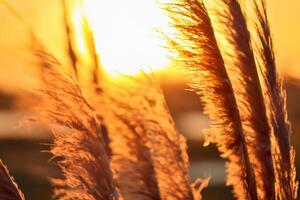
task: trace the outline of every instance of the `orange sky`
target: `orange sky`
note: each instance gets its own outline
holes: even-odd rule
[[[282,68],[286,71],[291,75],[300,78],[300,16],[300,0],[290,0],[286,1],[278,0],[266,1],[269,2],[269,13],[272,32],[274,38],[275,48],[275,54],[276,52],[278,66]]]
[[[8,11],[0,5],[0,68],[0,88],[16,89],[30,87],[39,84],[33,75],[36,72],[30,66],[30,44],[28,32],[25,26],[10,15]],[[278,66],[290,75],[300,78],[300,11],[300,0],[294,0],[284,1],[278,0],[268,1],[268,6],[272,32],[273,33]],[[63,34],[61,12],[58,2],[60,0],[6,0],[13,5],[15,9],[19,11],[33,27],[39,38],[46,46],[49,51],[59,58],[63,58]]]

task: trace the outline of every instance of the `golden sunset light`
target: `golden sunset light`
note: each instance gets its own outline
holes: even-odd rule
[[[0,200],[222,200],[297,200],[300,196],[299,184],[300,176],[300,59],[300,0],[262,0],[0,0]]]
[[[94,33],[97,52],[100,56],[99,59],[106,72],[113,76],[120,74],[134,75],[142,71],[153,71],[161,69],[167,66],[169,61],[166,55],[168,51],[162,46],[166,46],[165,41],[161,39],[161,35],[156,31],[168,27],[168,18],[165,16],[155,0],[145,1],[135,0],[129,1],[109,1],[85,0],[82,5],[90,25]],[[75,6],[74,11],[74,18],[76,29],[80,28],[80,8]],[[78,48],[84,54],[84,45],[80,31],[77,31]]]

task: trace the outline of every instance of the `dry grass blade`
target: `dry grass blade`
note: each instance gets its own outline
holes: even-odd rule
[[[220,33],[220,38],[219,42],[222,55],[225,61],[226,68],[232,83],[236,97],[244,130],[247,140],[247,145],[251,162],[255,170],[254,170],[259,198],[260,199],[271,199],[275,196],[274,179],[274,172],[272,163],[271,146],[271,128],[270,128],[262,90],[251,44],[250,39],[250,34],[247,25],[246,20],[239,3],[237,0],[219,0],[214,8],[216,13],[215,20],[213,24]]]
[[[207,188],[210,180],[210,176],[209,178],[203,179],[197,179],[192,185],[194,197],[195,200],[199,200],[203,199],[201,194],[204,189]]]
[[[10,175],[8,170],[1,160],[0,161],[0,199],[3,200],[25,200],[25,198],[23,194],[19,189],[16,183],[15,183],[13,179]]]
[[[100,123],[93,109],[84,97],[80,88],[74,79],[69,76],[62,75],[57,69],[59,64],[51,61],[44,56],[39,59],[44,59],[44,63],[48,63],[45,77],[46,89],[44,92],[46,109],[45,107],[40,119],[36,120],[42,120],[50,124],[60,125],[61,129],[53,131],[54,143],[51,151],[56,159],[58,159],[58,164],[62,170],[64,176],[64,180],[53,180],[56,187],[55,194],[61,199],[97,200],[101,199],[106,200],[112,200],[119,199],[117,190],[115,186],[112,171],[111,172],[107,150],[100,128]]]
[[[173,21],[173,25],[179,32],[175,39],[170,41],[171,47],[179,54],[178,63],[186,68],[192,77],[190,83],[191,88],[199,94],[204,104],[204,111],[209,115],[214,124],[207,134],[207,141],[216,143],[223,157],[229,159],[228,168],[228,174],[227,183],[233,186],[235,194],[241,199],[258,199],[253,169],[249,159],[248,152],[239,112],[232,86],[225,68],[223,59],[217,44],[211,22],[205,7],[202,1],[192,0],[178,0],[166,5],[166,9],[169,13]]]
[[[297,199],[297,191],[298,185],[295,180],[296,173],[294,163],[294,151],[290,141],[290,125],[288,119],[286,107],[286,95],[282,85],[282,79],[278,74],[276,66],[272,40],[266,9],[266,4],[264,0],[254,0],[253,2],[256,14],[255,23],[256,34],[254,38],[257,61],[260,68],[263,79],[263,83],[266,89],[267,99],[267,104],[269,116],[273,130],[274,135],[273,140],[273,149],[274,167],[276,170],[276,192],[277,190],[276,198],[281,199]]]
[[[119,174],[119,182],[124,186],[120,186],[120,190],[128,189],[124,193],[132,192],[127,197],[134,197],[140,196],[136,199],[174,199],[178,200],[185,199],[194,199],[189,177],[188,174],[188,158],[186,152],[186,142],[184,138],[177,133],[172,119],[165,104],[164,98],[158,84],[151,75],[145,75],[135,79],[125,78],[117,83],[111,83],[104,87],[104,90],[108,96],[107,104],[109,108],[109,112],[113,112],[114,122],[119,122],[111,124],[106,123],[112,143],[111,148],[113,152],[112,161],[112,166],[116,168],[117,174]],[[131,162],[133,167],[132,169],[122,167],[125,162]],[[118,124],[122,129],[116,128],[115,124]],[[127,177],[126,174],[132,174]]]

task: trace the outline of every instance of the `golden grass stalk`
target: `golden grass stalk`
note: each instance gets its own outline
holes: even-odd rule
[[[201,98],[204,104],[204,112],[209,115],[213,122],[212,127],[207,133],[206,141],[216,143],[222,157],[227,158],[229,161],[227,168],[228,175],[227,179],[227,183],[233,186],[235,194],[242,199],[257,199],[257,193],[254,173],[249,159],[245,136],[242,126],[240,115],[232,86],[225,67],[224,62],[217,44],[211,22],[205,7],[202,1],[192,0],[176,0],[171,3],[166,5],[166,9],[169,13],[173,21],[173,25],[179,32],[175,39],[170,41],[171,46],[179,54],[179,58],[177,58],[178,64],[183,66],[191,74],[190,86]]]
[[[92,94],[91,99],[95,100],[93,105],[97,108],[97,112],[103,117],[103,121],[107,130],[111,152],[111,164],[114,171],[115,171],[117,184],[124,199],[134,199],[149,200],[160,199],[160,194],[158,186],[156,174],[154,168],[150,150],[146,146],[147,140],[143,133],[139,124],[137,124],[135,116],[132,117],[133,113],[127,113],[128,119],[119,117],[120,113],[128,112],[124,107],[120,105],[113,99],[120,98],[129,100],[127,96],[119,96],[113,93],[112,89],[115,88],[115,89],[119,88],[118,92],[125,90],[122,84],[113,86],[109,84],[106,86],[101,87],[102,93],[93,93],[98,90],[92,90]],[[102,86],[105,82],[100,82]]]
[[[254,170],[259,198],[260,199],[271,199],[275,196],[274,179],[274,172],[272,163],[271,146],[271,128],[270,128],[262,90],[251,44],[249,31],[247,25],[246,20],[239,3],[237,0],[219,0],[217,2],[218,6],[214,6],[217,19],[213,25],[220,30],[221,41],[223,41],[223,47],[221,43],[221,50],[229,76],[231,80],[236,97],[244,131],[247,139],[246,140],[249,153],[250,161],[255,170]]]
[[[101,104],[101,112],[104,117],[104,122],[109,134],[111,154],[111,164],[116,174],[117,184],[124,199],[135,199],[148,200],[160,199],[160,194],[158,186],[156,174],[154,168],[150,150],[146,146],[146,137],[143,137],[142,130],[137,129],[139,126],[132,118],[123,120],[113,113],[123,109],[117,107],[114,102],[109,101]],[[104,106],[110,110],[104,111]],[[107,123],[112,122],[114,123]]]
[[[25,200],[25,198],[23,194],[14,181],[13,177],[11,177],[8,170],[1,160],[0,161],[0,199],[3,200]]]
[[[189,165],[186,150],[186,141],[176,130],[172,119],[166,105],[162,92],[158,83],[152,75],[143,75],[142,77],[136,78],[125,77],[117,82],[110,83],[103,87],[103,91],[107,97],[106,103],[109,114],[104,114],[108,130],[111,141],[112,157],[112,166],[117,173],[120,189],[125,199],[174,199],[178,200],[185,199],[197,199],[193,193],[188,172]],[[201,193],[195,189],[195,194]],[[107,123],[109,121],[113,121],[115,123]]]
[[[87,46],[88,51],[92,59],[93,63],[93,81],[95,84],[99,83],[99,74],[101,67],[100,68],[100,63],[97,52],[96,47],[93,30],[91,28],[86,17],[84,15],[83,20],[83,30],[85,38],[85,42]]]
[[[63,19],[66,36],[67,46],[68,53],[71,63],[71,65],[75,73],[76,77],[78,77],[77,63],[78,61],[77,57],[75,52],[76,52],[73,46],[73,44],[72,29],[69,22],[70,16],[67,5],[66,0],[62,0],[61,2],[63,13]]]
[[[60,67],[59,63],[50,60],[46,57],[41,57],[48,65],[45,69],[45,77],[46,88],[44,92],[45,100],[45,107],[40,119],[52,125],[58,125],[63,128],[53,131],[54,143],[51,151],[56,159],[58,159],[58,164],[62,171],[64,176],[64,180],[54,180],[55,190],[55,195],[61,199],[67,200],[69,199],[96,200],[100,199],[111,200],[119,199],[118,192],[115,185],[107,153],[108,151],[104,142],[99,120],[95,113],[95,111],[89,104],[83,95],[79,86],[72,76],[64,76],[56,69]]]
[[[101,72],[102,68],[100,64],[100,62],[97,51],[96,46],[94,35],[94,33],[89,23],[86,15],[83,9],[83,7],[81,4],[82,12],[82,18],[83,20],[82,25],[82,29],[84,36],[84,40],[87,47],[87,50],[91,59],[93,63],[93,75],[92,73],[93,79],[93,83],[98,84],[99,82],[99,73],[100,75],[102,74]]]
[[[296,175],[294,163],[294,149],[291,145],[290,138],[290,127],[286,107],[286,94],[282,84],[282,79],[277,71],[270,28],[266,8],[266,4],[264,0],[254,0],[253,2],[256,17],[254,22],[255,26],[256,35],[253,35],[253,40],[255,44],[256,58],[263,78],[262,82],[265,87],[266,98],[269,118],[272,126],[273,136],[273,149],[274,167],[276,171],[276,199],[287,199],[291,200],[297,199],[297,192],[298,184],[295,180]]]

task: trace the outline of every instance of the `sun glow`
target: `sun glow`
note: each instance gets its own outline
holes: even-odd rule
[[[98,53],[101,64],[110,75],[123,74],[133,75],[139,73],[140,70],[146,71],[153,70],[158,70],[168,65],[167,50],[161,47],[165,45],[157,30],[160,29],[164,30],[168,24],[168,20],[154,0],[133,0],[129,1],[119,0],[84,0],[83,5],[87,18],[94,33],[97,52]],[[82,48],[82,44],[79,42],[80,48]]]

